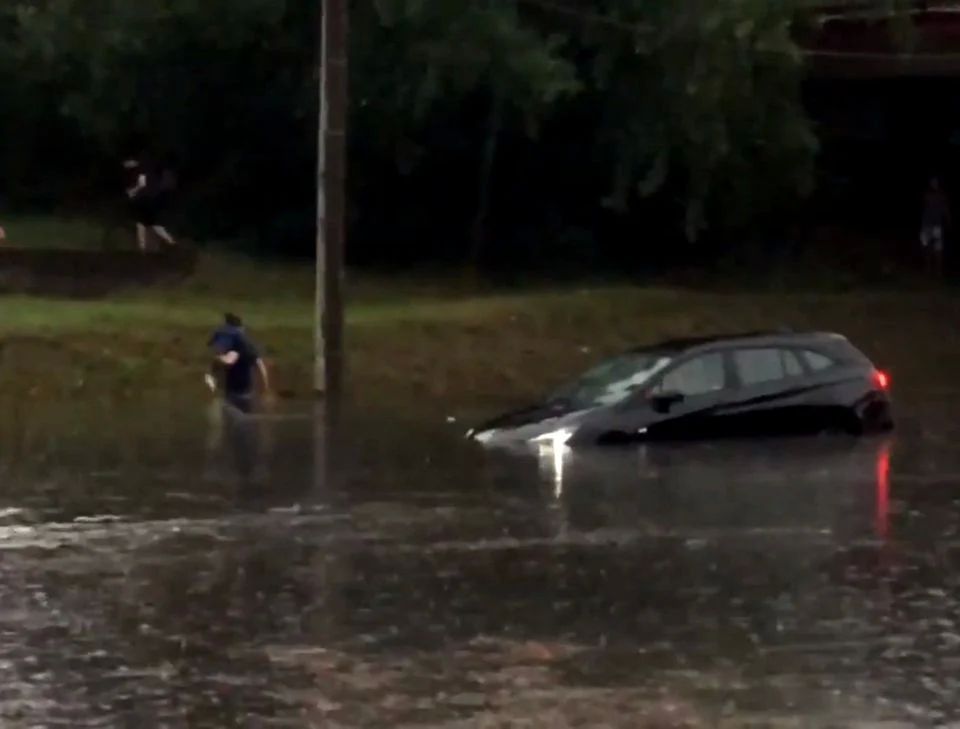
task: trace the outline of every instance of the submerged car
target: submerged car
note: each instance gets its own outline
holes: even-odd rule
[[[506,414],[468,432],[468,437],[490,446],[528,444],[570,446],[652,440],[798,434],[837,431],[860,434],[890,430],[893,426],[889,376],[839,333],[764,332],[720,337],[668,341],[631,351],[603,363],[534,406]]]

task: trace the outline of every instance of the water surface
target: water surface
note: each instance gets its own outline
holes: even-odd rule
[[[77,402],[62,417],[68,428],[39,427],[0,443],[0,723],[5,727],[195,727],[936,726],[957,719],[959,704],[960,457],[951,446],[958,432],[946,413],[911,421],[893,438],[856,440],[837,438],[648,447],[579,453],[485,454],[462,440],[460,425],[420,424],[349,415],[333,434],[318,428],[307,405],[253,421],[225,422],[215,410],[120,411]]]

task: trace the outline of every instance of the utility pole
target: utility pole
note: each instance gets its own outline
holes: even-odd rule
[[[314,387],[317,394],[336,398],[340,393],[343,376],[343,272],[345,239],[346,177],[346,138],[348,67],[347,54],[348,23],[347,0],[320,0],[320,43],[318,165],[317,176],[316,283],[316,301]]]

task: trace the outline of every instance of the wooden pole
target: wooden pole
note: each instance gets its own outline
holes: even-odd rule
[[[345,237],[346,179],[346,139],[348,67],[347,52],[348,25],[347,0],[321,0],[321,53],[319,81],[320,106],[318,144],[316,274],[316,303],[314,387],[317,393],[337,397],[342,389],[343,371],[343,272]]]

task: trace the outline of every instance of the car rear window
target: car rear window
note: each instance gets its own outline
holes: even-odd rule
[[[774,348],[760,348],[739,350],[733,353],[734,361],[741,383],[746,386],[754,385],[781,380],[790,377],[800,376],[803,372],[803,368],[796,355],[790,350]]]
[[[781,350],[786,374],[788,377],[801,376],[804,374],[804,369],[796,353],[789,350]]]
[[[834,360],[821,353],[808,350],[803,350],[802,355],[810,369],[816,372],[828,369],[835,364]]]

